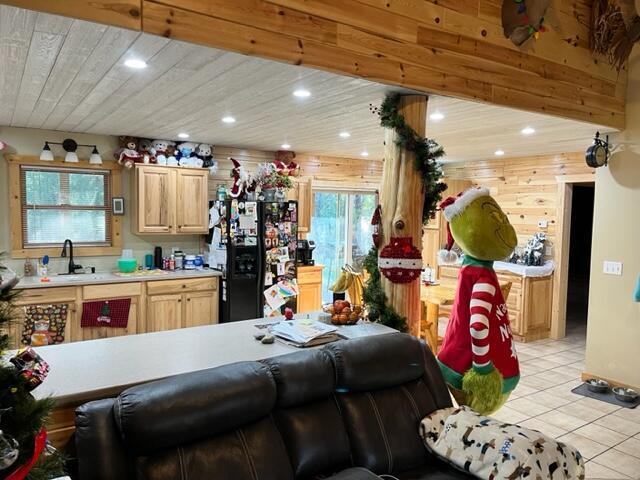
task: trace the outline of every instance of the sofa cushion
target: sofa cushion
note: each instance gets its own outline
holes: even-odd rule
[[[276,402],[276,386],[268,368],[259,362],[242,362],[206,370],[185,374],[130,388],[119,396],[114,408],[115,417],[127,449],[136,455],[144,455],[174,446],[182,445],[230,431],[269,415]]]
[[[354,467],[342,471],[337,474],[327,478],[326,480],[378,480],[381,478],[370,471],[361,467]]]
[[[270,368],[277,385],[278,395],[277,405],[274,415],[278,427],[284,440],[296,478],[309,478],[328,475],[350,466],[350,451],[348,437],[334,397],[335,374],[331,360],[326,353],[320,350],[307,350],[262,361]]]
[[[216,436],[165,450],[147,457],[139,457],[136,462],[138,478],[149,480],[201,480],[205,479],[262,480],[293,480],[293,473],[283,443],[272,418],[268,416],[256,422]]]
[[[334,363],[336,379],[336,386],[339,391],[360,392],[384,388],[405,383],[422,377],[425,372],[425,368],[421,343],[409,335],[398,333],[379,335],[330,344],[325,347],[325,351],[331,356]]]

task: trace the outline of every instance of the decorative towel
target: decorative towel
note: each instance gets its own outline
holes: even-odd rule
[[[575,448],[547,436],[537,431],[506,423],[479,414],[465,406],[458,408],[449,408],[438,410],[423,419],[420,425],[420,434],[426,447],[435,454],[452,465],[481,479],[489,480],[500,479],[537,479],[560,480],[570,479],[583,480],[585,476],[584,461],[580,454]]]
[[[84,302],[81,320],[81,327],[101,327],[105,326],[115,328],[127,328],[131,299],[129,298],[124,299],[117,299],[101,301]]]

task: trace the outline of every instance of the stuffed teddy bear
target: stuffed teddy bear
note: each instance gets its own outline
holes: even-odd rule
[[[147,139],[140,139],[138,146],[138,153],[142,154],[143,163],[155,163],[155,158],[153,154],[153,149],[151,140]]]
[[[217,162],[213,160],[213,146],[209,144],[199,144],[196,149],[196,154],[199,159],[203,161],[202,167],[209,169],[210,175],[215,175],[218,167]]]
[[[143,156],[138,151],[138,139],[130,136],[119,136],[120,144],[120,148],[115,153],[115,157],[120,165],[122,165],[126,168],[129,169],[133,167],[134,163],[138,163],[143,161]]]
[[[197,158],[196,153],[197,144],[190,142],[184,142],[177,145],[176,152],[176,158],[180,166],[184,166],[191,167],[200,166]]]
[[[168,149],[176,144],[174,142],[167,140],[161,140],[157,139],[152,141],[151,146],[153,150],[155,158],[157,163],[161,165],[167,165],[167,157],[171,155],[168,154]]]
[[[449,222],[447,249],[451,249],[454,240],[465,254],[459,274],[454,304],[441,349],[437,356],[438,362],[446,382],[458,403],[467,405],[480,414],[487,415],[494,412],[504,404],[519,381],[519,365],[509,321],[507,309],[493,265],[493,261],[502,260],[509,256],[517,244],[516,232],[506,216],[486,188],[471,188],[455,198],[450,197],[441,203],[445,219]]]

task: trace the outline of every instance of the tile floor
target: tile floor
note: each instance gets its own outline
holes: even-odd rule
[[[623,408],[571,393],[572,389],[581,383],[580,374],[584,370],[585,342],[585,328],[573,328],[562,341],[544,340],[517,345],[522,378],[506,405],[493,416],[506,422],[515,423],[538,430],[575,446],[586,459],[586,479],[640,479],[640,407],[633,409]]]

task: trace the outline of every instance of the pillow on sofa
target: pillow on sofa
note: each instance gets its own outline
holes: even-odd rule
[[[447,408],[438,410],[424,418],[420,425],[420,434],[427,448],[441,458],[462,470],[482,479],[507,478],[584,479],[585,473],[584,462],[580,454],[575,448],[553,439],[537,431],[506,423],[479,414],[465,406],[458,408]]]

